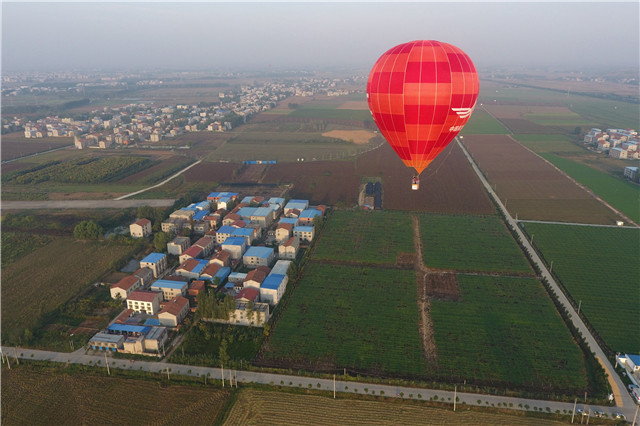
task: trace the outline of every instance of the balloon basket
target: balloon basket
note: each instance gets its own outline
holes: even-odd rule
[[[418,190],[419,188],[419,183],[420,183],[418,178],[413,178],[412,180],[411,189],[414,190]]]

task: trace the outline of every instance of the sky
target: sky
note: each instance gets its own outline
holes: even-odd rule
[[[2,7],[1,67],[3,72],[84,69],[122,70],[143,69],[208,70],[370,68],[385,51],[398,44],[418,39],[437,40],[456,45],[470,56],[479,70],[496,67],[527,68],[547,67],[566,70],[580,70],[586,67],[638,67],[640,47],[640,2],[504,2],[354,2],[350,3],[324,2],[199,2],[195,3],[151,2],[28,2],[3,0]]]

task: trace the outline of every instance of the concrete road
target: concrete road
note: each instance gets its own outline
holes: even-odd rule
[[[573,307],[528,240],[514,219],[509,213],[480,170],[466,149],[457,138],[455,139],[462,150],[489,194],[497,204],[507,220],[507,224],[514,230],[520,238],[525,249],[528,253],[541,272],[541,277],[545,278],[555,293],[558,301],[566,308],[571,318],[572,323],[584,337],[589,348],[601,362],[607,373],[618,387],[618,393],[622,399],[615,402],[620,408],[626,409],[630,407],[635,408],[635,404],[632,398],[625,388],[624,384],[591,333]]]
[[[115,359],[103,352],[86,351],[82,348],[71,353],[64,353],[2,346],[3,362],[9,362],[14,368],[20,359],[40,360],[63,363],[70,363],[99,366],[107,373],[107,362],[110,370],[115,368],[119,369],[152,372],[169,379],[175,374],[197,377],[220,380],[224,377],[224,387],[230,386],[232,381],[242,383],[257,383],[276,386],[294,387],[335,392],[337,397],[342,393],[351,393],[377,395],[394,398],[421,400],[435,399],[450,404],[453,411],[453,399],[457,398],[457,406],[461,404],[519,410],[539,411],[555,413],[558,409],[561,413],[570,415],[574,409],[574,404],[561,402],[478,394],[467,392],[447,391],[413,387],[366,383],[348,380],[341,380],[344,376],[336,375],[335,380],[289,375],[230,369],[202,367],[160,362],[120,359]],[[617,413],[622,413],[631,421],[635,413],[635,406],[618,407],[586,405],[578,401],[575,406],[576,410],[582,409],[586,417],[590,409],[592,414],[597,410],[607,413],[610,418]],[[581,418],[576,411],[576,420]]]

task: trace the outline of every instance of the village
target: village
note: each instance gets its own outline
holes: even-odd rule
[[[212,192],[206,199],[175,211],[161,224],[162,231],[175,236],[167,245],[167,253],[152,252],[139,261],[139,269],[110,286],[111,297],[122,302],[124,310],[103,330],[94,335],[88,343],[88,348],[94,350],[159,356],[164,353],[169,339],[201,305],[201,320],[244,326],[263,327],[282,298],[289,282],[291,265],[314,239],[316,226],[327,212],[327,205],[309,206],[310,201],[277,197],[245,196],[241,198],[235,192]],[[146,218],[140,218],[129,226],[129,234],[135,238],[152,238],[152,222]],[[185,232],[194,237],[183,236]]]
[[[152,102],[142,100],[125,106],[105,107],[100,110],[94,110],[80,118],[52,116],[32,121],[28,121],[15,117],[11,120],[3,119],[3,131],[23,131],[26,139],[73,137],[75,147],[79,149],[91,148],[102,149],[135,145],[139,147],[169,139],[191,132],[207,131],[214,132],[229,131],[255,114],[273,108],[282,100],[292,96],[314,96],[318,94],[333,96],[348,94],[348,91],[336,88],[344,79],[324,79],[302,78],[297,81],[287,83],[273,82],[257,85],[243,85],[236,89],[228,89],[220,91],[217,99],[210,102],[193,105],[184,104],[157,106]],[[21,89],[15,89],[8,96],[21,96]],[[155,85],[162,86],[163,81],[156,81]]]

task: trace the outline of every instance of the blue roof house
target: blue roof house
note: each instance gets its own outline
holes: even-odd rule
[[[276,257],[276,254],[273,248],[267,247],[263,247],[251,246],[245,253],[243,257],[243,264],[249,268],[256,268],[259,266],[268,266],[272,264]]]

